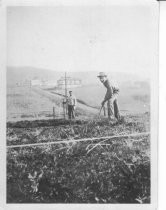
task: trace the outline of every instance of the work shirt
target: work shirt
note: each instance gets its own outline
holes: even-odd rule
[[[115,94],[119,92],[119,89],[113,85],[111,85],[108,79],[106,80],[105,81],[103,84],[106,88],[107,90],[104,100],[104,102],[105,102],[110,99],[112,98],[113,94]]]
[[[69,105],[76,106],[77,103],[76,98],[76,97],[72,95],[73,96],[68,96],[67,101],[68,106]]]

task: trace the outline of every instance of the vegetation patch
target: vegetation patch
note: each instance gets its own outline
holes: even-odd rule
[[[35,127],[20,127],[13,124],[8,124],[7,131],[7,145],[13,145],[35,143],[48,143],[54,141],[62,141],[58,144],[32,147],[12,148],[8,148],[7,157],[7,202],[10,203],[150,203],[150,139],[149,135],[131,137],[109,138],[103,140],[85,141],[77,142],[77,139],[119,135],[125,135],[133,133],[149,132],[149,113],[135,116],[127,116],[124,121],[118,124],[113,124],[106,120],[81,121],[77,122],[63,124],[60,119],[61,126],[54,126],[53,124],[45,126],[39,125]],[[74,140],[69,143],[63,143],[63,140]]]

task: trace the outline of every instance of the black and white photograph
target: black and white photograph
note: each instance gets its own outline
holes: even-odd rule
[[[132,0],[116,1],[112,0],[108,3],[78,4],[36,5],[7,6],[6,10],[7,46],[6,89],[6,204],[114,204],[136,204],[142,207],[142,204],[155,205],[157,195],[155,182],[156,178],[157,158],[157,128],[156,123],[157,117],[157,97],[156,93],[158,68],[158,18],[159,6],[157,1],[147,0],[130,1]]]

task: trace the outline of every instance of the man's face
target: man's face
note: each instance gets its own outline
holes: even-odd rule
[[[99,78],[102,83],[104,83],[105,79],[105,77],[101,77]]]

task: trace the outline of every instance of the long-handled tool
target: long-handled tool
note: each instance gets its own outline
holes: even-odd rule
[[[98,118],[100,117],[101,113],[102,110],[104,106],[101,106],[99,111]]]

